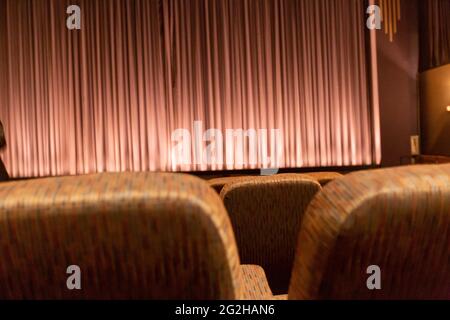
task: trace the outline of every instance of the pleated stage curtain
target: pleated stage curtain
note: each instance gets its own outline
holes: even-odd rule
[[[6,0],[0,2],[0,120],[4,123],[8,147],[1,155],[11,176],[16,177],[80,174],[108,171],[158,171],[248,169],[267,166],[260,150],[270,155],[282,150],[276,165],[281,168],[296,167],[370,165],[380,161],[379,133],[376,125],[377,111],[371,107],[367,58],[365,1],[357,0],[101,0]],[[177,136],[179,132],[191,133],[190,162],[180,162]],[[255,139],[226,139],[226,129],[272,133],[278,129],[277,139],[261,134]],[[69,30],[66,26],[68,5],[78,5],[81,9],[81,30]],[[209,164],[194,149],[196,129],[203,134],[197,142],[204,150],[210,147],[214,155]],[[206,132],[209,128],[223,134],[224,143],[216,143]]]
[[[420,61],[421,71],[425,71],[429,69],[445,65],[450,63],[450,0],[428,0],[424,1],[419,1],[420,23]]]

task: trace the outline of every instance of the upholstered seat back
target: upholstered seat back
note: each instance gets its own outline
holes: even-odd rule
[[[415,166],[353,173],[331,183],[312,201],[304,217],[298,240],[296,256],[289,293],[289,299],[431,299],[450,299],[450,164],[441,166]]]
[[[140,173],[124,173],[120,174],[105,174],[13,182],[0,185],[0,298],[53,299],[123,299],[127,298],[150,299],[233,299],[242,297],[240,284],[239,259],[230,222],[219,196],[200,179],[185,175]],[[69,290],[66,285],[67,279],[76,272],[67,268],[72,265],[80,266],[81,274],[81,290]]]
[[[303,178],[308,177],[313,180],[316,180],[322,186],[324,186],[330,182],[334,180],[342,177],[342,175],[336,172],[310,172],[303,174],[294,173],[280,174],[276,175],[277,177],[284,176],[294,176],[299,175],[303,177]],[[230,176],[226,177],[216,178],[208,180],[208,184],[220,194],[220,193],[225,185],[228,184],[239,181],[250,180],[255,178],[257,176]]]
[[[231,219],[237,240],[241,261],[245,264],[256,264],[262,266],[265,271],[272,290],[275,294],[287,293],[294,256],[297,237],[303,214],[312,198],[321,188],[318,183],[303,176],[297,175],[279,175],[268,177],[256,177],[227,184],[222,191],[221,195]]]
[[[317,181],[322,185],[320,186],[324,186],[329,183],[333,181],[342,177],[343,177],[343,175],[339,173],[335,172],[307,172],[306,175]]]
[[[228,176],[230,177],[226,177],[216,178],[208,180],[208,183],[219,195],[225,185],[235,182],[240,181],[242,181],[255,178],[254,176]]]

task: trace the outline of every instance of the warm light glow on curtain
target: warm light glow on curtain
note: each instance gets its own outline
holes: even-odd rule
[[[365,41],[365,15],[364,0],[252,0],[244,1],[222,0],[110,0],[62,1],[40,0],[7,0],[0,3],[0,118],[4,124],[9,148],[1,155],[12,176],[41,176],[129,170],[181,170],[173,162],[171,134],[177,129],[184,128],[192,132],[194,121],[202,121],[204,129],[217,128],[225,133],[225,129],[280,129],[283,137],[281,167],[360,165],[374,164],[379,157],[379,145],[374,143],[374,116],[369,101]],[[82,12],[81,31],[69,31],[66,27],[66,7],[75,4],[80,5]],[[193,170],[259,168],[262,164],[259,158],[256,164],[192,165],[186,169]],[[225,143],[223,154],[249,159],[248,145]],[[267,141],[259,141],[259,148],[272,148]]]
[[[384,26],[385,34],[389,36],[390,43],[394,41],[394,36],[398,30],[398,23],[401,19],[401,0],[379,0],[379,4],[381,11],[381,16],[383,23],[384,21]]]

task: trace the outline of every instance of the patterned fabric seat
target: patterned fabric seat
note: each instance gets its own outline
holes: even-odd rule
[[[0,187],[0,299],[248,299],[262,299],[272,295],[266,281],[263,270],[254,266],[241,266],[231,224],[220,197],[200,179],[188,175],[139,173],[121,173],[55,178],[4,183]],[[65,272],[70,265],[80,266],[81,274],[81,290],[69,290],[66,285],[69,275]]]
[[[261,265],[266,273],[270,287],[275,294],[283,294],[287,293],[295,252],[296,242],[302,217],[310,201],[321,188],[319,184],[306,176],[296,175],[278,175],[267,177],[254,177],[236,181],[226,185],[220,193],[229,214],[234,229],[242,263]]]
[[[226,177],[216,178],[208,180],[208,183],[219,195],[225,185],[236,181],[240,181],[250,179],[252,179],[256,176],[228,176],[230,177]]]
[[[432,166],[416,166],[359,172],[350,174],[329,184],[311,203],[304,217],[299,237],[296,255],[289,292],[289,299],[450,299],[450,165]],[[368,290],[367,282],[373,271],[368,272],[368,266],[376,266],[380,268],[381,290]]]
[[[304,177],[307,176],[316,181],[320,183],[321,186],[324,186],[330,182],[343,176],[339,173],[335,172],[311,172],[303,174],[290,173],[284,174],[278,174],[278,176],[300,175]],[[246,180],[255,178],[257,176],[230,176],[226,177],[216,178],[208,180],[209,185],[214,189],[219,195],[225,185],[233,182],[238,181]]]
[[[320,186],[324,186],[326,185],[330,182],[340,178],[344,176],[343,175],[339,173],[335,172],[310,172],[305,174],[319,182],[322,185]]]
[[[339,173],[335,172],[310,172],[306,173],[286,173],[278,174],[275,176],[282,177],[291,177],[295,178],[296,177],[305,178],[316,181],[317,182],[323,187],[329,183],[335,180],[343,177],[343,175]]]

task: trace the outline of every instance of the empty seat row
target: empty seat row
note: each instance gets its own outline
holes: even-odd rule
[[[208,185],[198,178],[180,174],[122,173],[43,179],[0,184],[0,299],[241,299],[271,296],[262,268],[255,266],[241,266],[230,221],[220,198]],[[66,271],[69,266],[76,266],[81,272],[81,290],[71,289],[66,285],[69,277]]]
[[[134,173],[106,174],[9,182],[0,185],[0,298],[13,299],[268,299],[275,298],[261,266],[241,264],[259,258],[248,240],[234,234],[240,234],[254,240],[255,246],[272,246],[275,250],[259,247],[262,252],[276,252],[291,243],[292,267],[279,271],[288,275],[289,287],[286,298],[297,299],[450,298],[450,165],[432,165],[357,172],[335,180],[324,187],[311,179],[301,178],[291,185],[287,176],[267,177],[260,181],[248,180],[242,185],[248,202],[268,201],[265,196],[273,194],[287,204],[277,211],[279,216],[271,217],[265,212],[252,213],[262,217],[252,231],[250,221],[252,207],[245,208],[234,218],[245,230],[234,229],[226,208],[234,208],[241,196],[236,193],[238,185],[225,186],[221,193],[223,199],[201,179],[181,174]],[[377,265],[382,273],[382,290],[370,290],[367,286],[367,267]],[[68,287],[68,267],[76,265],[81,273],[81,289]],[[270,226],[282,226],[284,221],[285,228],[276,238]],[[300,198],[310,193],[312,199],[307,206]],[[275,277],[273,281],[285,285],[286,278]],[[295,217],[285,214],[296,210],[304,213]],[[249,187],[258,184],[256,193]],[[261,207],[271,208],[270,202]],[[244,245],[238,249],[240,240]]]

